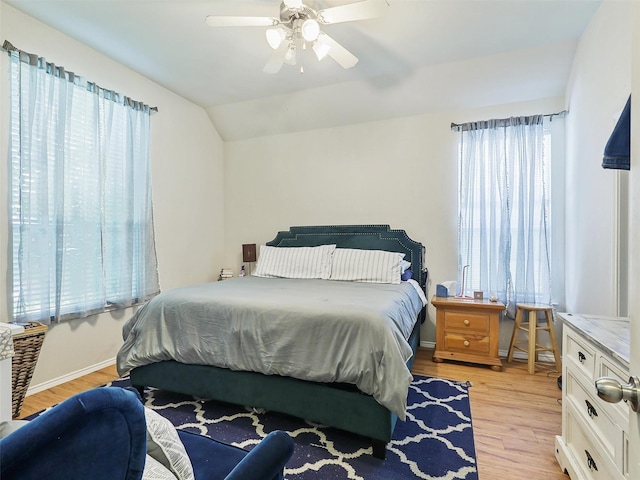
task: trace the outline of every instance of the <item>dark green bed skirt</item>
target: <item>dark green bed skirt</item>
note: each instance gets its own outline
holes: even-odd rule
[[[287,377],[226,369],[203,365],[182,364],[175,361],[165,361],[137,368],[131,371],[131,384],[137,388],[148,386],[175,392],[283,413],[365,436],[374,440],[386,443],[390,440],[398,417],[381,405],[372,397],[359,391],[354,386],[315,383]],[[419,345],[421,321],[418,321],[409,339],[414,353]],[[407,364],[410,369],[413,363],[413,356]]]

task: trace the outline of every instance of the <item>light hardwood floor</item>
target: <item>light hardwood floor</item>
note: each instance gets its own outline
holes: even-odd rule
[[[558,373],[550,369],[536,371],[534,375],[528,375],[526,363],[522,361],[504,362],[503,372],[496,372],[487,367],[450,362],[434,363],[431,358],[432,350],[420,348],[413,367],[414,373],[462,381],[470,381],[473,385],[470,389],[472,419],[480,480],[511,480],[515,478],[531,478],[549,480],[569,480],[568,476],[562,473],[554,457],[555,446],[555,436],[561,433],[561,392],[557,385]],[[78,392],[102,385],[118,377],[114,367],[108,367],[92,374],[25,398],[21,413],[22,418],[54,404]]]

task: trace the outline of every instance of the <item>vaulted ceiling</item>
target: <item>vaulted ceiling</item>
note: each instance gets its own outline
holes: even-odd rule
[[[204,22],[207,15],[279,16],[280,0],[2,0],[12,6],[129,67],[206,109],[223,139],[232,140],[431,112],[515,102],[563,95],[577,41],[602,1],[598,0],[386,0],[382,17],[323,26],[323,30],[358,57],[360,62],[346,71],[329,57],[319,62],[310,50],[300,53],[297,66],[284,65],[277,75],[261,72],[272,52],[265,39],[265,27],[210,27]],[[356,0],[316,0],[317,8],[340,6]]]

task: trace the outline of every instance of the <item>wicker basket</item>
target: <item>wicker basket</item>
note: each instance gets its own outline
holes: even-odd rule
[[[35,368],[44,338],[46,332],[48,327],[40,322],[29,322],[22,334],[14,335],[13,339],[15,354],[12,358],[12,417],[16,418],[20,415],[20,411]]]

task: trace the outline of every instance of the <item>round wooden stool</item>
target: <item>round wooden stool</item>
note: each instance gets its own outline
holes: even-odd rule
[[[552,306],[543,304],[534,304],[519,303],[517,306],[515,322],[509,349],[508,354],[508,362],[512,361],[513,355],[515,349],[527,353],[528,357],[528,370],[529,374],[535,374],[535,362],[539,361],[539,352],[548,351],[553,352],[557,371],[561,372],[561,361],[555,337],[555,333],[552,318]],[[551,346],[547,347],[540,344],[539,331],[547,331],[550,339]],[[528,334],[528,340],[518,341],[519,331],[523,331]],[[541,324],[538,318],[538,312],[544,312],[544,323]],[[522,322],[524,317],[529,321]],[[528,311],[528,317],[524,314]]]

